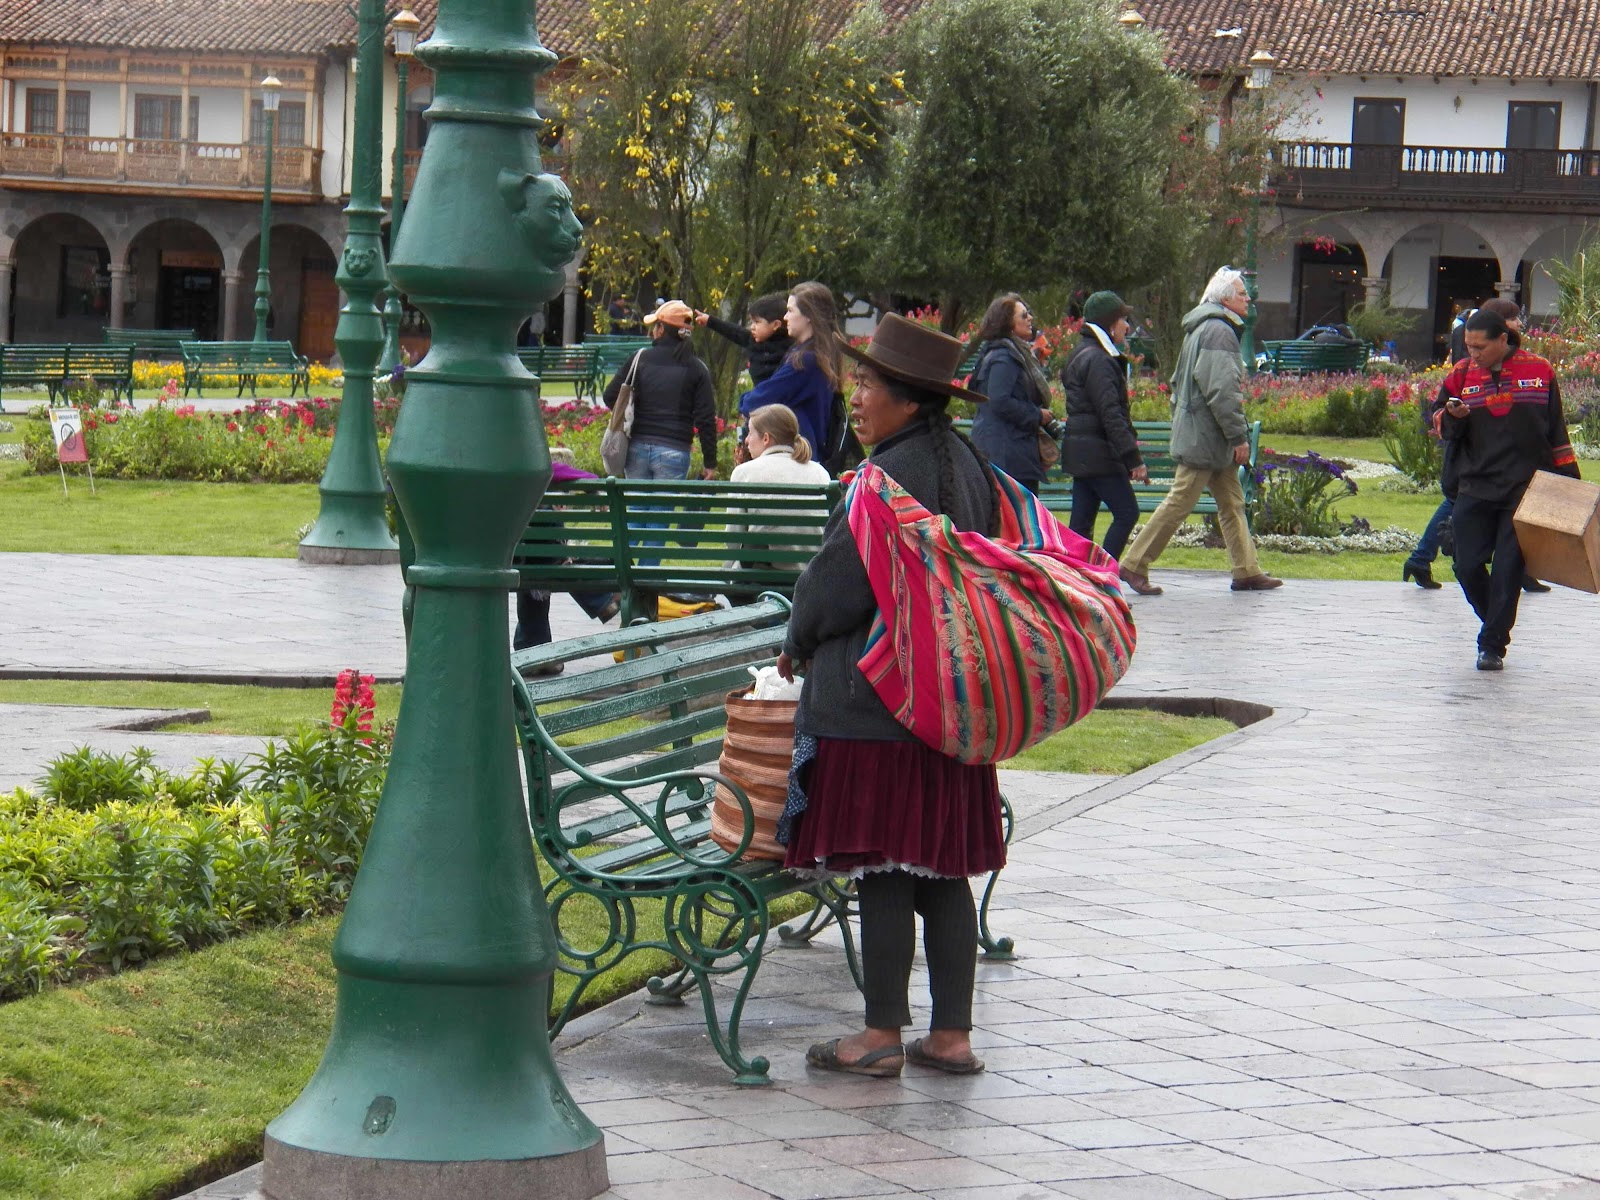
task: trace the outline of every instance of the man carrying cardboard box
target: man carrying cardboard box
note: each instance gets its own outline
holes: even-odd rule
[[[1545,470],[1580,477],[1565,425],[1558,383],[1551,363],[1523,349],[1501,314],[1481,309],[1466,322],[1466,360],[1457,363],[1445,377],[1433,406],[1441,437],[1451,443],[1459,474],[1453,519],[1456,545],[1455,570],[1463,591],[1481,622],[1476,666],[1479,671],[1502,671],[1522,585],[1524,563],[1512,520],[1519,501],[1536,471]]]

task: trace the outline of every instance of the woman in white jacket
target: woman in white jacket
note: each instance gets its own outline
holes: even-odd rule
[[[782,404],[770,404],[754,410],[749,417],[749,430],[744,442],[750,459],[734,467],[730,478],[733,483],[790,484],[827,484],[831,478],[823,466],[812,459],[810,443],[800,434],[798,420],[794,411]],[[730,507],[728,531],[732,537],[747,532],[754,535],[780,535],[815,526],[812,522],[797,527],[794,510],[782,512],[758,508]],[[771,562],[752,557],[743,559],[741,565],[748,567],[770,566]],[[776,550],[803,550],[802,545],[773,542],[770,548]],[[826,517],[826,504],[818,501],[817,516]],[[737,521],[739,515],[755,519],[749,522]],[[798,572],[803,563],[788,563]]]

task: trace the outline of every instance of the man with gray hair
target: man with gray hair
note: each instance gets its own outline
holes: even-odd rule
[[[1232,563],[1232,591],[1277,589],[1283,582],[1262,572],[1246,521],[1238,469],[1249,462],[1248,424],[1243,413],[1244,370],[1237,331],[1248,311],[1249,299],[1242,274],[1225,266],[1211,277],[1199,305],[1184,317],[1185,340],[1172,381],[1172,420],[1171,455],[1177,464],[1171,489],[1120,562],[1120,577],[1140,595],[1159,595],[1163,589],[1150,583],[1147,570],[1197,504],[1203,491],[1209,490],[1217,503],[1219,526]]]

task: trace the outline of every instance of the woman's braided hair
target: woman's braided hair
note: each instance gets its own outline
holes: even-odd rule
[[[916,405],[919,417],[930,425],[934,435],[932,439],[939,477],[939,502],[942,513],[951,514],[954,507],[953,485],[955,478],[955,467],[951,458],[950,439],[944,434],[951,433],[977,458],[991,492],[998,487],[990,461],[963,432],[955,429],[948,408],[950,397],[946,394],[882,375],[887,390],[899,400]],[[985,535],[993,537],[999,532],[999,509],[994,507]]]

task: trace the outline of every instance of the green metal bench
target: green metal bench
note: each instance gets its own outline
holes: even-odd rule
[[[309,362],[286,341],[248,342],[216,342],[185,341],[179,343],[184,375],[184,396],[194,390],[202,399],[205,379],[237,378],[239,397],[247,386],[256,396],[258,382],[261,377],[283,376],[290,380],[290,397],[301,387],[309,395]]]
[[[173,358],[180,358],[182,343],[196,341],[196,335],[193,329],[107,329],[103,332],[106,345],[132,347],[137,355],[140,350],[148,352],[151,358],[158,358],[164,355]]]
[[[1310,340],[1264,341],[1263,349],[1267,356],[1266,371],[1275,374],[1297,374],[1358,372],[1363,370],[1373,351],[1372,344],[1364,342],[1355,344],[1318,342]]]
[[[1134,421],[1134,430],[1150,479],[1145,483],[1135,483],[1133,487],[1140,512],[1153,513],[1171,490],[1176,464],[1170,453],[1172,422]],[[1059,465],[1049,471],[1038,492],[1046,507],[1063,519],[1071,516],[1072,476]],[[1251,422],[1248,431],[1250,453],[1248,464],[1239,469],[1240,483],[1247,503],[1253,498],[1256,486],[1255,473],[1259,452],[1261,422]],[[1208,493],[1202,496],[1194,512],[1200,515],[1214,515],[1217,511],[1215,499]],[[954,425],[970,434],[971,421],[957,420]]]
[[[1177,464],[1171,457],[1171,422],[1133,422],[1143,459],[1149,474],[1149,482],[1132,484],[1140,513],[1153,513],[1170,492]],[[1064,518],[1071,514],[1072,477],[1058,466],[1049,472],[1038,493],[1049,509]],[[1239,468],[1239,480],[1247,504],[1253,498],[1256,486],[1255,469],[1258,462],[1261,422],[1250,422],[1248,429],[1249,449],[1248,464]],[[1216,500],[1207,492],[1201,498],[1193,512],[1199,515],[1216,515]]]
[[[739,484],[723,481],[679,481],[610,479],[553,484],[532,517],[512,560],[525,584],[551,591],[620,593],[623,624],[650,615],[661,593],[753,595],[768,591],[791,595],[798,575],[820,546],[826,519],[843,494],[837,481],[814,485]],[[779,528],[757,533],[744,527],[755,524]],[[667,543],[661,547],[646,546],[650,539]]]
[[[576,398],[597,397],[599,388],[596,350],[583,345],[566,346],[535,346],[519,347],[517,354],[524,367],[542,381],[549,383],[572,383]]]
[[[633,358],[635,353],[652,345],[652,338],[619,337],[612,340],[595,343],[592,339],[584,345],[592,345],[595,353],[595,370],[597,382],[597,391],[603,390],[610,378]]]
[[[660,950],[677,961],[675,974],[649,980],[650,1003],[679,1004],[698,987],[710,1040],[740,1085],[769,1084],[767,1058],[746,1056],[740,1042],[740,1021],[772,929],[771,901],[797,892],[813,896],[813,911],[803,924],[778,931],[785,942],[805,943],[828,923],[838,921],[852,975],[860,987],[860,967],[850,921],[854,898],[848,882],[801,878],[774,861],[742,859],[711,839],[711,803],[720,784],[744,811],[741,850],[754,832],[747,796],[717,771],[726,721],[725,696],[749,685],[748,667],[772,663],[781,649],[790,606],[782,597],[766,596],[747,606],[679,620],[644,624],[520,652],[512,657],[517,724],[526,770],[534,842],[552,871],[545,893],[559,942],[558,969],[576,978],[574,989],[550,1024],[553,1037],[564,1027],[593,979],[636,950]],[[561,934],[561,914],[567,906],[597,908],[607,916],[607,934],[600,945],[573,945]],[[989,934],[989,907],[997,877],[990,876],[980,904],[980,943],[992,958],[1012,958],[1012,942]],[[738,978],[725,1015],[720,1015],[715,977]],[[549,677],[540,670],[598,657],[602,666]],[[1008,841],[1013,817],[1007,805],[1003,814]]]
[[[68,381],[81,381],[91,377],[116,396],[131,400],[133,349],[129,347],[73,344],[0,344],[0,396],[6,387],[45,387],[53,404]]]

